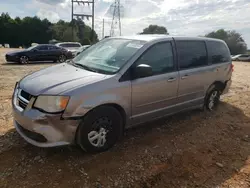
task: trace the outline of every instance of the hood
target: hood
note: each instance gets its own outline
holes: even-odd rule
[[[41,94],[56,95],[65,92],[70,89],[96,82],[103,79],[106,75],[88,71],[80,68],[78,68],[66,63],[63,63],[46,68],[34,73],[27,76],[23,78],[20,82],[20,87],[27,92],[35,96],[37,96]]]

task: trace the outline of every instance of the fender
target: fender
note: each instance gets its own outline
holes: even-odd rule
[[[108,105],[112,104],[113,105],[117,105],[121,107],[124,111],[125,112],[127,117],[130,117],[131,115],[131,96],[124,96],[126,95],[121,96],[114,93],[104,93],[104,94],[92,97],[86,98],[78,105],[70,104],[70,106],[75,106],[75,108],[70,108],[72,109],[72,113],[68,113],[71,111],[65,111],[63,115],[63,118],[76,118],[81,117],[81,118],[90,111],[95,108],[102,105]]]

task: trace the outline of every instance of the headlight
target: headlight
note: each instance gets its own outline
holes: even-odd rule
[[[55,113],[62,112],[66,107],[68,103],[69,99],[69,97],[67,96],[38,96],[38,97],[35,102],[34,107],[49,113]]]

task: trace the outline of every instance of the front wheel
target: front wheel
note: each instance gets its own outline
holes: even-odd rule
[[[58,62],[61,63],[65,62],[66,60],[66,56],[64,55],[60,55],[58,58]]]
[[[29,62],[29,58],[26,56],[21,56],[19,60],[20,63],[23,64],[28,64]]]
[[[76,137],[77,144],[84,150],[90,152],[102,152],[107,150],[113,146],[117,141],[122,134],[123,127],[123,123],[121,114],[114,108],[109,106],[102,106],[90,112],[87,115],[79,125]]]
[[[205,105],[206,109],[210,110],[208,111],[213,111],[218,105],[220,98],[221,91],[216,86],[215,85],[208,93],[205,100]]]

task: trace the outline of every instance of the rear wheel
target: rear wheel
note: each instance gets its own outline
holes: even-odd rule
[[[209,109],[207,110],[212,111],[216,109],[219,103],[221,92],[221,90],[215,85],[213,86],[212,86],[207,94],[206,98],[205,99],[205,105],[206,109]]]
[[[77,143],[82,149],[87,151],[90,152],[102,152],[107,150],[113,146],[117,141],[122,134],[123,127],[123,123],[121,114],[114,108],[109,106],[102,106],[90,112],[89,113],[79,125],[76,137]]]
[[[65,62],[66,60],[66,56],[64,55],[60,55],[58,58],[58,62],[61,63]]]
[[[28,64],[29,62],[29,58],[26,56],[21,56],[19,60],[20,63],[23,64]]]

